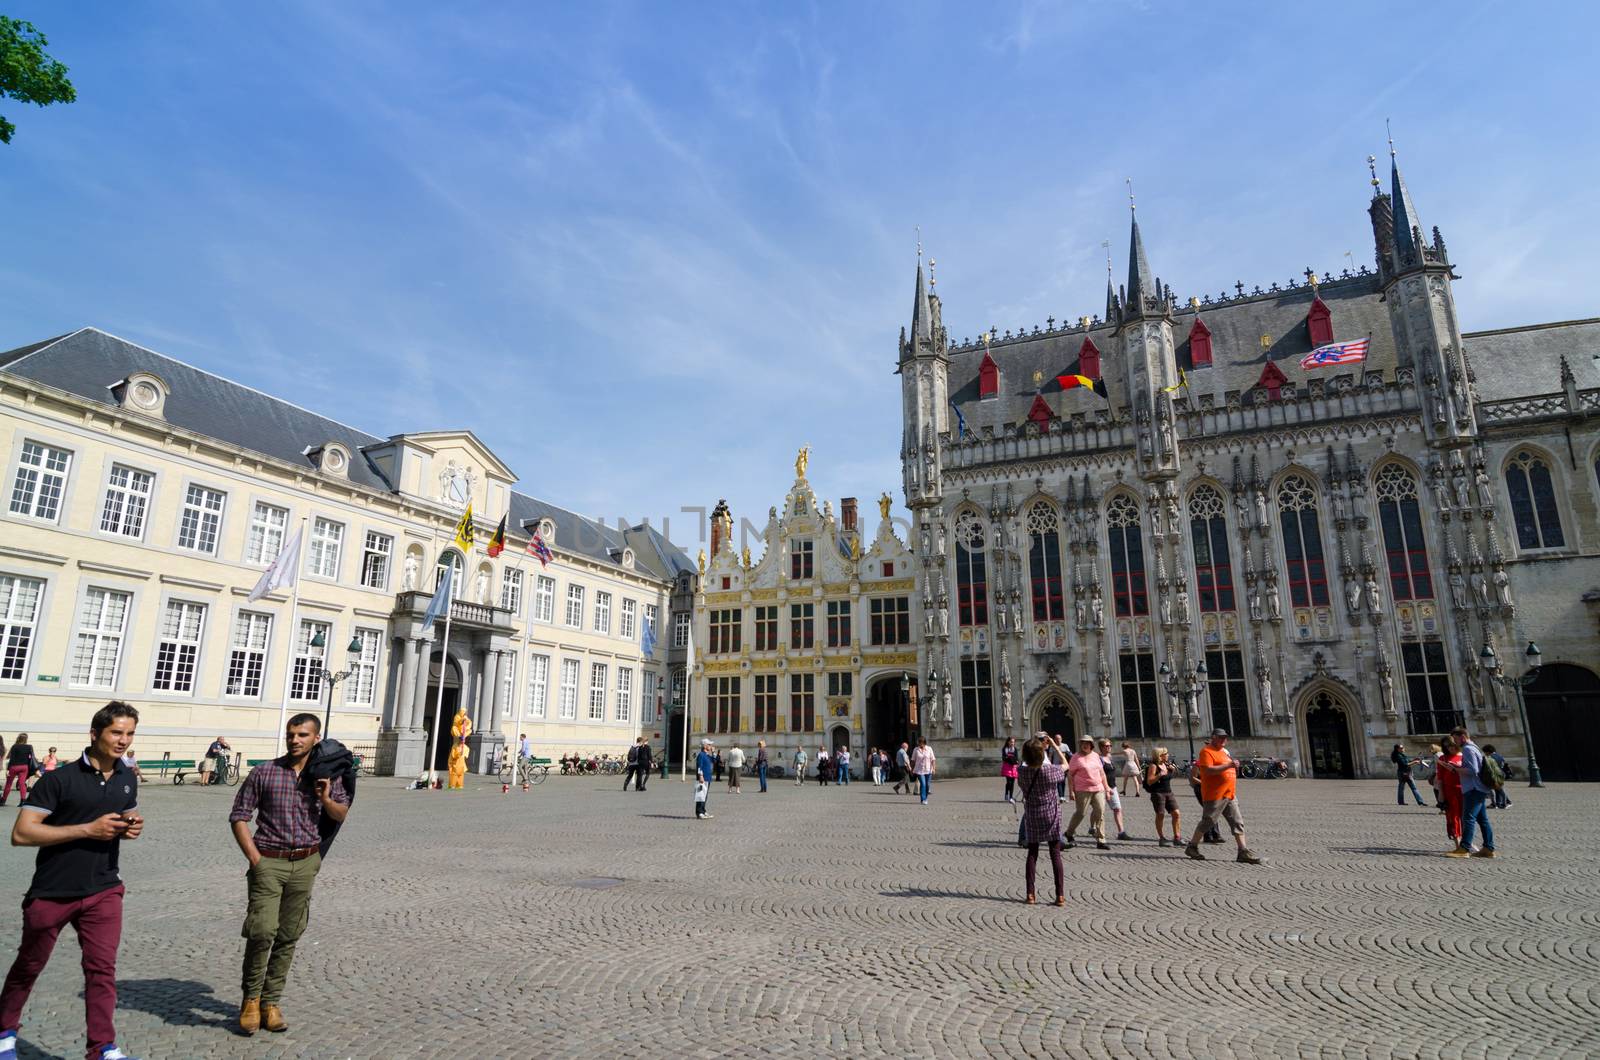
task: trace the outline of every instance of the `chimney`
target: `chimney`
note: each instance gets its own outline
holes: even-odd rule
[[[846,497],[841,499],[841,514],[842,530],[847,533],[854,533],[857,528],[857,500],[853,497]]]

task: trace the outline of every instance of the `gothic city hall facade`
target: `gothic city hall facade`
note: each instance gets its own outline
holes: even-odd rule
[[[1004,737],[1047,731],[1170,747],[1177,759],[1216,725],[1231,731],[1235,753],[1289,759],[1304,776],[1376,776],[1396,743],[1420,751],[1461,722],[1523,767],[1529,730],[1546,779],[1600,779],[1576,749],[1600,710],[1600,320],[1579,320],[1461,333],[1452,287],[1457,275],[1439,228],[1424,225],[1395,163],[1386,191],[1374,173],[1369,213],[1377,266],[1180,300],[1153,272],[1135,214],[1125,286],[1107,290],[1104,314],[952,343],[942,322],[942,303],[918,264],[911,322],[898,343],[903,399],[903,480],[916,566],[918,722],[947,760],[987,772]],[[1364,359],[1301,367],[1311,350],[1367,339]]]

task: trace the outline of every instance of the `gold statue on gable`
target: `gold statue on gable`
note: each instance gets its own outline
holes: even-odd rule
[[[795,462],[795,467],[797,479],[802,480],[806,478],[809,461],[810,449],[808,445],[803,445],[798,452]]]
[[[891,496],[888,492],[884,492],[880,497],[878,503],[882,519],[886,521],[890,518],[890,513],[893,502]]]

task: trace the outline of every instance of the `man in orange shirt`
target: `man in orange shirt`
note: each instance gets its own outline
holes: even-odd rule
[[[1207,743],[1200,752],[1194,767],[1200,777],[1201,795],[1204,806],[1202,818],[1185,850],[1186,856],[1197,861],[1206,859],[1197,847],[1202,838],[1215,824],[1219,816],[1228,822],[1238,848],[1237,861],[1249,864],[1260,864],[1261,860],[1248,849],[1241,816],[1236,803],[1237,763],[1226,749],[1228,734],[1226,730],[1219,728],[1213,730]]]

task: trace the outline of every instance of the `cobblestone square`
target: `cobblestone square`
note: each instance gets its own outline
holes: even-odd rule
[[[1512,787],[1515,806],[1495,815],[1500,860],[1449,861],[1440,818],[1430,809],[1395,806],[1390,782],[1255,781],[1240,786],[1251,844],[1269,863],[1253,869],[1219,853],[1201,865],[1155,845],[1146,799],[1126,799],[1131,842],[1067,852],[1068,907],[1025,906],[1014,818],[995,779],[937,782],[929,807],[862,782],[845,788],[775,782],[770,794],[712,792],[710,822],[691,819],[689,785],[656,779],[644,794],[621,793],[619,779],[554,778],[525,795],[473,780],[465,794],[404,792],[393,779],[363,780],[351,819],[325,866],[285,1003],[288,1034],[234,1035],[244,867],[226,829],[227,791],[146,782],[147,834],[123,850],[129,894],[120,968],[119,1034],[138,1057],[1053,1056],[1588,1056],[1600,1051],[1600,841],[1595,786]],[[22,1058],[81,1056],[82,1013],[76,941],[66,933],[24,1016]],[[32,852],[12,848],[0,866],[4,961],[15,953],[18,903],[32,867]]]

